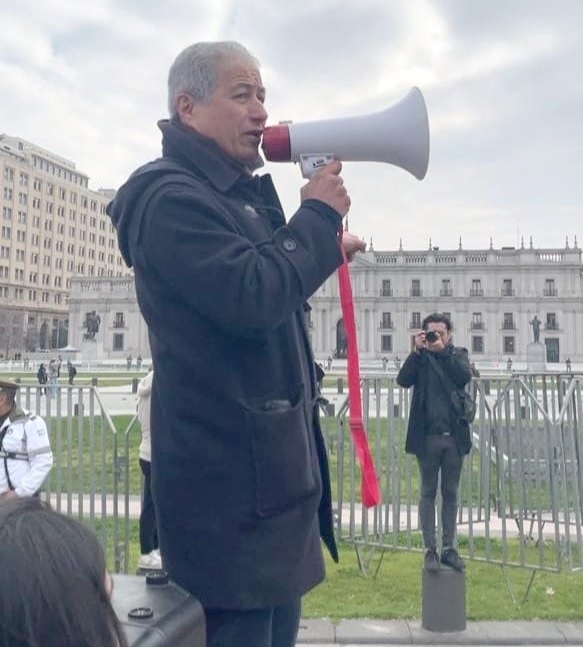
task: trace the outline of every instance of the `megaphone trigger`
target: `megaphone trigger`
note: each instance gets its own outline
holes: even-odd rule
[[[299,162],[302,174],[303,177],[307,179],[320,168],[334,161],[337,158],[332,154],[310,155],[301,154],[299,157]]]

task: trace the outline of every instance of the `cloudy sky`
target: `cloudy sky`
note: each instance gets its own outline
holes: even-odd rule
[[[413,85],[421,88],[427,104],[431,133],[431,156],[427,177],[420,182],[398,167],[377,163],[345,163],[344,177],[352,199],[350,230],[383,249],[423,249],[431,243],[443,249],[476,248],[511,246],[532,241],[537,249],[583,242],[583,2],[579,0],[223,0],[24,0],[0,1],[0,133],[22,137],[71,160],[90,177],[90,188],[117,188],[135,167],[158,155],[161,142],[156,120],[166,117],[166,79],[169,66],[181,48],[199,40],[240,40],[261,60],[271,123],[345,117],[379,111],[401,99]],[[267,164],[265,169],[273,174],[289,216],[297,206],[302,177],[295,164]]]

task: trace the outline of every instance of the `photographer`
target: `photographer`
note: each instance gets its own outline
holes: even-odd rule
[[[437,552],[435,521],[435,500],[439,475],[441,470],[443,542],[441,562],[461,572],[466,567],[455,547],[455,538],[458,488],[464,456],[470,451],[471,445],[468,422],[461,418],[452,401],[451,392],[461,390],[472,379],[467,350],[451,344],[451,322],[447,316],[438,313],[427,316],[422,323],[422,330],[415,335],[414,348],[404,363],[397,376],[397,383],[406,389],[414,385],[406,442],[406,452],[417,456],[421,479],[421,493],[419,505],[419,517],[426,551],[424,562],[427,571],[435,572],[439,570],[440,559]]]

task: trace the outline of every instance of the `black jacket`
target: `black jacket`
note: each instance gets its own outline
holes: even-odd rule
[[[471,448],[469,425],[460,420],[455,414],[447,393],[431,365],[428,357],[429,351],[423,349],[418,353],[412,352],[406,359],[397,376],[397,383],[404,388],[414,387],[409,417],[406,442],[406,452],[420,456],[424,454],[425,438],[430,426],[444,421],[444,416],[448,416],[448,422],[455,438],[459,454],[467,454]],[[471,380],[471,374],[467,349],[449,344],[442,352],[432,354],[443,371],[458,388],[463,388]]]
[[[222,153],[216,144],[173,122],[161,122],[164,157],[137,170],[120,190],[108,211],[117,230],[120,248],[128,264],[134,267],[138,303],[149,329],[154,368],[151,413],[153,494],[159,519],[161,548],[170,577],[200,599],[204,606],[219,608],[255,608],[285,603],[305,593],[325,577],[319,531],[337,560],[333,531],[327,460],[315,404],[317,393],[313,359],[302,305],[342,261],[337,234],[341,221],[338,213],[316,199],[305,202],[287,224],[269,175],[254,179]]]

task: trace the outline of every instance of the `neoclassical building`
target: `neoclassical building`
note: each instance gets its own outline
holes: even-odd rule
[[[527,345],[534,340],[532,321],[536,315],[540,323],[539,341],[545,346],[547,364],[558,363],[570,358],[573,363],[583,363],[583,269],[581,252],[575,239],[573,247],[566,244],[563,249],[537,249],[529,247],[475,250],[441,250],[432,248],[424,251],[369,251],[358,256],[350,267],[360,357],[364,360],[403,358],[409,351],[412,338],[426,315],[436,311],[448,313],[453,321],[455,343],[467,347],[477,364],[505,363],[509,357],[516,363],[526,362]],[[139,312],[132,278],[72,278],[69,299],[69,332],[71,344],[110,360],[131,355],[149,356],[146,326]],[[342,357],[346,350],[337,277],[334,273],[311,298],[310,328],[315,357]],[[84,339],[94,312],[101,320],[95,340]]]
[[[547,363],[564,362],[568,357],[574,362],[583,362],[583,270],[581,253],[576,240],[571,248],[567,242],[564,249],[534,249],[531,242],[529,247],[476,250],[442,250],[433,248],[424,251],[368,251],[355,259],[350,268],[360,357],[364,359],[404,357],[410,350],[413,336],[426,315],[436,311],[448,313],[452,319],[455,343],[467,347],[476,363],[498,363],[508,360],[526,362],[527,345],[534,340],[533,322],[535,315],[540,322],[539,340],[545,347]],[[334,274],[311,298],[311,327],[314,352],[317,357],[342,356],[346,350],[337,278]]]

